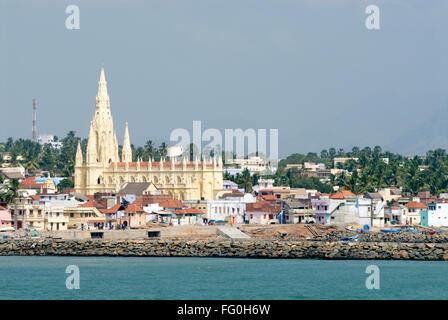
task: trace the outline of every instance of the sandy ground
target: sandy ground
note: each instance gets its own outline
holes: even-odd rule
[[[307,225],[299,224],[269,225],[254,225],[240,224],[233,226],[255,239],[281,239],[285,240],[302,239],[311,239],[316,236],[307,227]],[[173,227],[156,225],[149,225],[141,229],[150,230],[160,230],[160,238],[171,239],[213,239],[224,238],[221,236],[217,235],[217,226],[192,226],[188,225],[184,226],[177,226]],[[333,227],[318,225],[308,225],[319,235],[324,235],[329,232],[336,230],[344,230],[340,227]],[[18,234],[24,237],[24,230],[17,232],[0,233],[1,236],[6,235],[13,238]],[[38,233],[43,236],[53,236],[52,232],[42,231]]]
[[[247,234],[252,238],[271,239],[302,239],[313,238],[314,234],[304,225],[300,224],[280,224],[276,225],[242,225],[238,226],[241,231]],[[335,227],[330,227],[319,225],[309,225],[317,234],[321,235],[338,229]]]

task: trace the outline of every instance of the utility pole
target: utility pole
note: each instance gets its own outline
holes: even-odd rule
[[[32,129],[32,141],[37,142],[37,128],[36,119],[37,107],[36,100],[35,98],[32,100],[33,104],[33,112]]]
[[[370,226],[372,229],[373,225],[373,200],[371,197],[370,201],[371,200],[370,206],[371,216],[371,226]]]

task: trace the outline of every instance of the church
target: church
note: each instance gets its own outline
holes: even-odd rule
[[[88,195],[92,195],[97,192],[118,192],[126,182],[150,182],[159,190],[177,200],[208,200],[215,199],[223,187],[222,160],[216,157],[201,160],[197,158],[193,161],[188,161],[184,158],[174,157],[168,159],[164,158],[157,162],[152,159],[133,161],[129,132],[127,122],[125,128],[121,159],[118,152],[119,148],[110,107],[110,99],[108,94],[104,66],[101,69],[94,116],[91,122],[86,153],[84,157],[80,143],[77,149],[75,167],[75,191]]]

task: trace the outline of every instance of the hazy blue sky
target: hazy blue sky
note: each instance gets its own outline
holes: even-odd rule
[[[31,134],[31,98],[38,99],[38,132],[64,136],[68,130],[75,130],[81,137],[86,137],[93,113],[100,67],[104,60],[115,125],[121,144],[125,120],[129,123],[132,144],[140,145],[149,139],[159,142],[167,139],[174,128],[192,129],[192,120],[202,120],[204,128],[279,128],[279,155],[296,152],[319,151],[323,148],[382,145],[397,151],[410,152],[415,146],[415,131],[424,132],[442,114],[447,117],[421,144],[423,149],[433,142],[447,148],[448,126],[448,0],[393,0],[389,1],[333,0],[234,0],[86,1],[42,1],[2,0],[0,6],[0,108],[1,114],[0,141],[10,136],[28,138]],[[381,8],[381,30],[370,31],[365,28],[365,7],[375,3]],[[65,26],[65,9],[71,3],[80,7],[81,30],[67,30]]]

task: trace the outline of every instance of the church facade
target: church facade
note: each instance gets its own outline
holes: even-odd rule
[[[206,200],[215,199],[218,193],[222,191],[223,175],[222,161],[218,158],[190,161],[178,158],[162,159],[156,162],[151,159],[144,161],[140,159],[133,161],[128,125],[126,122],[121,160],[119,156],[117,139],[110,108],[110,99],[108,93],[104,69],[102,67],[97,91],[95,112],[91,122],[86,153],[84,157],[79,143],[77,149],[75,167],[75,191],[89,195],[99,192],[117,192],[125,182],[152,182],[156,188],[178,200]]]

